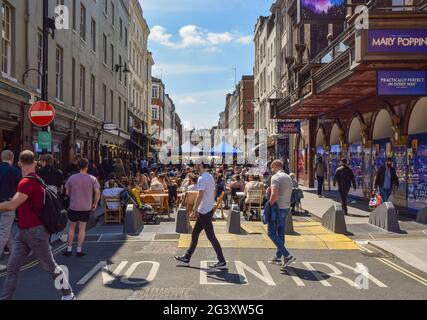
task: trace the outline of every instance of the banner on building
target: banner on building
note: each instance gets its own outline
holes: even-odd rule
[[[347,13],[346,4],[346,0],[297,0],[298,18],[298,23],[312,24],[315,23],[327,23],[327,24],[344,20]]]
[[[278,122],[278,134],[299,134],[301,131],[301,126],[300,122],[294,122],[284,121],[280,121],[282,122]]]
[[[427,96],[427,70],[377,70],[377,92],[378,96]]]
[[[368,53],[427,53],[427,29],[401,29],[399,30],[368,30]]]

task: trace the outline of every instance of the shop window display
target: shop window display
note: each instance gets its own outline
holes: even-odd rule
[[[340,161],[342,156],[341,148],[340,145],[332,145],[331,148],[329,163],[330,167],[329,171],[330,173],[329,177],[331,190],[338,190],[338,186],[334,187],[333,184],[333,178],[335,174],[336,171],[340,165]]]
[[[424,209],[427,205],[427,134],[411,135],[409,140],[408,157],[408,207],[415,209]]]
[[[364,161],[363,149],[361,143],[356,143],[349,146],[348,154],[348,158],[349,166],[352,170],[354,174],[356,181],[356,191],[352,190],[349,193],[358,196],[363,197],[363,181],[364,183],[363,166]]]

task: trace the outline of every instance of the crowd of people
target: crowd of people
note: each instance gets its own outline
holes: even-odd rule
[[[269,263],[281,263],[285,269],[294,259],[284,246],[284,223],[292,205],[292,190],[298,185],[293,175],[287,175],[283,169],[283,163],[277,160],[270,164],[270,171],[262,175],[257,174],[250,166],[202,164],[163,165],[156,161],[150,160],[132,161],[117,159],[111,166],[106,159],[99,165],[82,157],[75,157],[68,168],[63,171],[58,168],[52,155],[46,154],[37,159],[32,151],[22,151],[17,162],[12,152],[6,150],[1,153],[0,174],[0,255],[6,246],[11,254],[7,267],[7,276],[0,299],[11,299],[16,288],[19,271],[27,256],[32,252],[44,270],[54,278],[63,277],[63,272],[58,266],[51,252],[50,237],[39,216],[43,210],[44,188],[48,188],[62,199],[63,205],[67,210],[68,227],[67,247],[63,255],[68,258],[73,256],[75,234],[78,226],[77,242],[75,253],[76,258],[85,257],[84,245],[87,224],[105,197],[119,196],[124,192],[139,195],[148,190],[161,192],[168,191],[170,208],[176,204],[176,194],[191,191],[198,193],[191,216],[197,220],[193,230],[191,246],[184,257],[174,257],[180,263],[188,264],[196,248],[200,233],[204,230],[218,255],[218,262],[209,267],[216,268],[228,268],[220,244],[216,238],[212,221],[215,212],[214,207],[219,197],[223,198],[225,208],[229,208],[231,204],[241,205],[243,211],[251,201],[250,195],[254,190],[261,196],[263,205],[268,216],[268,234],[279,250]],[[75,298],[70,286],[66,283],[61,287],[63,300],[70,300]],[[12,225],[17,220],[19,232],[12,238]]]

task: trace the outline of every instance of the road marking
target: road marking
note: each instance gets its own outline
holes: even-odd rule
[[[237,272],[244,280],[247,284],[249,283],[246,275],[245,270],[247,271],[265,283],[270,286],[276,286],[276,284],[272,278],[266,267],[264,263],[260,261],[256,261],[262,273],[260,273],[256,271],[244,263],[240,261],[235,261]]]
[[[331,272],[323,272],[326,274],[330,276],[341,280],[345,282],[351,286],[352,287],[356,287],[356,283],[350,279],[347,278],[341,275],[344,274],[338,268],[333,265],[329,263],[321,262],[303,262],[304,265],[311,271],[319,276],[319,279],[324,279],[322,275],[317,271],[316,272],[313,266],[314,264],[321,265],[323,265],[333,271]],[[325,279],[323,284],[326,286],[332,286]]]
[[[306,286],[304,282],[301,280],[292,267],[290,267],[286,270],[291,277],[299,287],[304,287]]]
[[[331,287],[331,285],[328,281],[324,279],[322,275],[317,271],[315,269],[311,264],[310,262],[302,262],[306,267],[315,277],[323,286],[327,287]]]
[[[426,286],[427,286],[427,280],[419,276],[400,266],[384,258],[375,258],[378,260],[399,272],[416,281]]]
[[[372,254],[373,252],[370,250],[366,248],[359,244],[358,246],[359,250]]]
[[[364,270],[368,270],[366,266],[362,264],[358,263],[356,263],[356,268],[354,268],[350,266],[340,262],[337,262],[337,265],[341,266],[348,269],[360,274],[360,271]],[[363,272],[363,276],[364,276],[374,283],[378,286],[382,288],[387,288],[387,285],[386,285],[382,282],[373,276],[368,272]]]

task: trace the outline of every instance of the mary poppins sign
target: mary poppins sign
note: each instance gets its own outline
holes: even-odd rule
[[[371,53],[427,53],[427,29],[420,29],[410,30],[403,29],[399,30],[368,30],[368,52]]]
[[[300,122],[291,122],[281,121],[283,122],[278,122],[278,134],[299,134],[301,131],[301,127]]]

